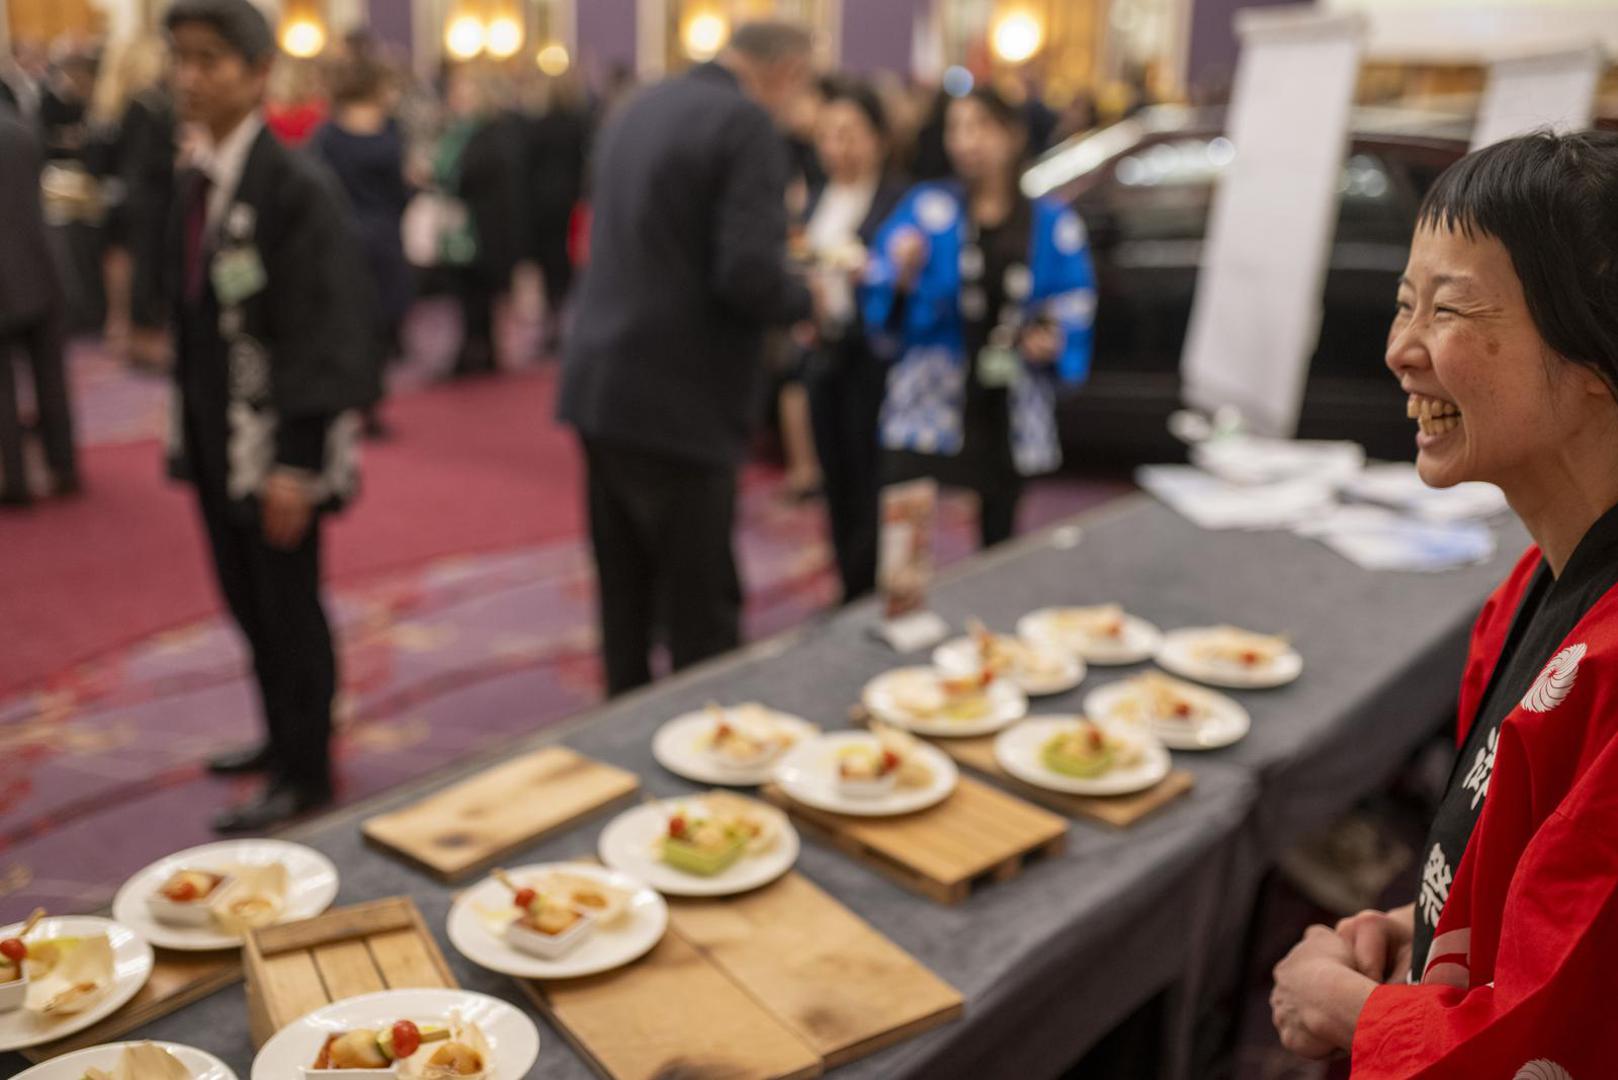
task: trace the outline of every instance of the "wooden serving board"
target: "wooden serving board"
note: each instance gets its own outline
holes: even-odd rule
[[[243,951],[250,1030],[256,1046],[260,1046],[285,1025],[328,1003],[371,992],[405,988],[456,988],[458,984],[413,901],[406,897],[392,897],[329,911],[311,919],[259,929],[248,934]]]
[[[1192,790],[1195,776],[1185,769],[1172,769],[1166,777],[1153,787],[1141,792],[1116,796],[1085,796],[1055,791],[1028,783],[1007,773],[998,762],[994,749],[995,736],[929,740],[957,762],[989,777],[1029,799],[1068,815],[1087,817],[1118,828],[1127,827]]]
[[[764,798],[790,812],[803,829],[882,871],[909,888],[942,903],[961,903],[978,885],[1015,878],[1027,861],[1063,851],[1068,822],[1060,817],[963,775],[953,794],[929,809],[894,817],[859,817],[832,813],[798,804],[772,783],[760,790]]]
[[[729,898],[670,901],[672,928],[819,1054],[827,1069],[846,1064],[960,1016],[964,1002],[959,992],[811,882],[795,872],[760,890]]]
[[[242,961],[239,949],[194,953],[156,948],[152,973],[144,987],[126,1004],[107,1018],[71,1036],[21,1051],[31,1061],[38,1062],[84,1048],[114,1041],[119,1037],[234,983],[242,977]]]
[[[518,980],[525,993],[599,1074],[612,1080],[793,1080],[820,1075],[823,1069],[820,1055],[677,932],[671,932],[646,956],[632,965],[596,976],[546,982]]]
[[[630,772],[593,760],[562,747],[548,747],[498,765],[405,808],[366,820],[362,829],[369,843],[402,856],[445,882],[455,882],[496,863],[516,851],[591,814],[631,799],[639,787],[639,779]]]

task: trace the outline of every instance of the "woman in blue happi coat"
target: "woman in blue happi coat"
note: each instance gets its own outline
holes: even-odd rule
[[[1010,537],[1024,478],[1055,470],[1062,460],[1054,413],[1057,393],[1082,383],[1089,369],[1095,301],[1094,279],[1084,226],[1072,209],[1051,199],[1028,200],[1018,184],[1026,137],[1021,114],[993,91],[983,87],[953,101],[947,109],[945,142],[955,179],[913,187],[881,229],[873,243],[861,298],[874,352],[890,363],[880,424],[885,482],[927,477],[977,493],[984,547]]]

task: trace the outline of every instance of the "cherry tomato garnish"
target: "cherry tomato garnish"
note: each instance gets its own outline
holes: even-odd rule
[[[415,1023],[407,1019],[395,1022],[392,1027],[392,1048],[396,1059],[408,1058],[420,1047],[422,1040],[420,1031]]]
[[[14,964],[21,963],[28,955],[27,945],[20,939],[14,937],[0,940],[0,955]]]
[[[514,896],[514,902],[517,907],[527,911],[531,906],[537,897],[536,889],[525,887],[517,891]]]

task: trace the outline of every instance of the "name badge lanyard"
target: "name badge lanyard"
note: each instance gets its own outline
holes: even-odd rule
[[[1004,301],[976,359],[976,376],[982,386],[1001,389],[1012,384],[1020,371],[1021,359],[1016,347],[1023,324],[1023,308],[1021,302],[1028,295],[1031,285],[1031,274],[1025,262],[1015,260],[1006,267],[1002,281]],[[961,287],[959,300],[963,317],[972,320],[981,319],[986,311],[988,301],[983,282],[986,271],[986,258],[982,247],[979,226],[967,214],[966,233],[959,260]]]

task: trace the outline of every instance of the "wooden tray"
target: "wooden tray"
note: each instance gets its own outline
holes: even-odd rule
[[[1027,861],[1063,851],[1068,821],[963,775],[954,793],[933,808],[897,817],[859,817],[836,814],[800,805],[771,783],[760,790],[764,798],[789,811],[805,830],[882,871],[909,888],[942,903],[961,903],[978,885],[1015,878]]]
[[[820,1075],[823,1070],[819,1054],[679,934],[671,931],[647,956],[625,968],[595,976],[544,983],[518,980],[525,993],[553,1023],[586,1062],[608,1080],[793,1080]]]
[[[549,747],[523,756],[477,774],[412,805],[365,821],[362,829],[368,842],[406,858],[445,882],[455,882],[500,861],[512,853],[591,814],[629,800],[640,787],[635,774],[593,760],[561,747]]]
[[[994,751],[995,736],[929,740],[957,762],[989,777],[1029,799],[1068,815],[1090,818],[1118,828],[1127,827],[1190,791],[1194,785],[1194,775],[1185,769],[1174,769],[1159,783],[1142,792],[1116,796],[1084,796],[1055,791],[1022,781],[1008,773],[1000,766]]]
[[[243,951],[250,1032],[257,1047],[287,1024],[328,1003],[371,992],[404,988],[454,988],[459,986],[417,908],[408,897],[393,897],[329,911],[311,919],[264,928],[248,934]]]
[[[830,1070],[959,1017],[964,1007],[960,993],[825,892],[797,873],[790,873],[772,885],[741,896],[716,899],[670,901],[672,928],[817,1052]]]
[[[38,1062],[84,1048],[109,1042],[232,984],[242,978],[242,961],[239,949],[199,953],[173,951],[154,948],[155,962],[150,978],[134,998],[110,1016],[92,1026],[66,1038],[20,1051],[30,1060]]]

